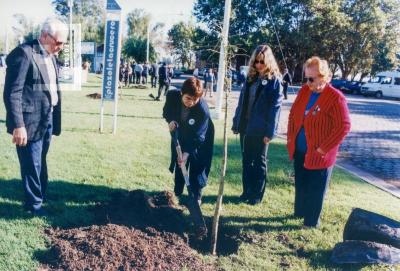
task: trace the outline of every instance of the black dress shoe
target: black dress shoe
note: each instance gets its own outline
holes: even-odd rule
[[[240,195],[239,198],[240,201],[245,202],[249,200],[249,196],[248,195],[243,193],[243,194]]]
[[[42,209],[34,210],[30,210],[29,213],[36,217],[44,217],[48,215],[46,211],[45,210],[41,208]]]

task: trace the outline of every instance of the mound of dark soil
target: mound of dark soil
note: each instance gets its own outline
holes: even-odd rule
[[[101,99],[101,94],[99,93],[94,93],[86,95],[86,97],[94,99]]]
[[[178,235],[171,233],[161,233],[155,229],[149,228],[144,231],[112,224],[100,226],[95,226],[64,230],[56,229],[51,229],[46,231],[52,243],[52,247],[47,260],[49,270],[135,270],[139,271],[144,270],[215,270],[212,266],[204,264],[197,253],[187,245],[185,241]]]
[[[152,227],[159,231],[177,233],[183,237],[187,235],[184,233],[188,231],[188,222],[186,217],[184,216],[182,207],[177,204],[174,194],[168,191],[165,191],[151,195],[142,190],[135,190],[127,192],[121,192],[114,194],[109,202],[97,205],[94,211],[99,222],[130,226],[139,229],[144,229],[148,227]]]

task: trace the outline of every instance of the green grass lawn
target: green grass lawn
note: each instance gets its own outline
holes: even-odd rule
[[[77,227],[95,224],[96,220],[89,210],[95,203],[107,200],[115,190],[144,189],[148,191],[158,191],[173,188],[173,176],[168,172],[169,158],[169,135],[166,123],[161,117],[163,103],[150,101],[147,96],[150,90],[129,89],[123,91],[123,97],[119,102],[117,135],[112,135],[112,103],[106,103],[105,134],[98,133],[99,123],[100,101],[86,98],[87,93],[100,92],[100,77],[91,75],[88,84],[79,92],[67,92],[63,94],[63,131],[61,136],[53,139],[48,159],[50,180],[48,193],[51,203],[46,207],[50,214],[47,219],[33,218],[23,212],[22,207],[23,192],[15,148],[11,143],[11,137],[5,133],[5,118],[4,105],[0,109],[0,270],[34,270],[39,264],[38,258],[46,249],[47,243],[43,231],[44,227]],[[221,221],[223,227],[231,229],[252,241],[242,241],[236,253],[215,258],[204,254],[205,261],[214,261],[220,267],[226,270],[398,270],[384,266],[337,266],[329,263],[330,251],[336,243],[341,241],[344,225],[353,207],[360,207],[400,220],[400,200],[336,168],[323,210],[321,229],[303,230],[301,220],[292,219],[294,195],[293,175],[292,165],[288,160],[284,141],[274,140],[269,149],[269,179],[263,203],[254,207],[237,202],[241,191],[241,163],[239,139],[230,133],[227,172],[224,203]],[[222,156],[222,121],[215,121],[217,131],[214,160],[209,183],[205,190],[203,209],[206,216],[211,217],[214,211]],[[295,253],[300,248],[303,253]]]

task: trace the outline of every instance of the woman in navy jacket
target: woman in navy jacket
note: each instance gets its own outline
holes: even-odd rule
[[[266,45],[261,45],[256,48],[251,57],[249,65],[249,73],[246,82],[241,91],[237,108],[233,120],[233,125],[232,129],[235,134],[240,133],[240,139],[242,154],[242,164],[243,170],[242,174],[243,192],[239,199],[252,205],[257,204],[261,202],[264,194],[267,176],[266,173],[267,168],[266,159],[266,155],[269,143],[275,135],[277,129],[282,101],[283,97],[280,79],[281,75],[272,51],[270,47]]]
[[[169,169],[171,172],[175,172],[175,185],[174,189],[175,195],[180,196],[183,192],[185,182],[181,171],[179,167],[186,166],[189,170],[190,192],[200,201],[201,200],[202,188],[206,186],[210,169],[213,152],[214,136],[214,126],[210,116],[208,106],[205,100],[202,98],[203,92],[201,81],[194,77],[191,77],[184,82],[181,91],[169,91],[167,95],[166,102],[163,109],[163,115],[169,126],[170,131],[178,130],[178,138],[182,149],[183,155],[182,161],[178,161],[175,146],[171,140],[171,163]]]

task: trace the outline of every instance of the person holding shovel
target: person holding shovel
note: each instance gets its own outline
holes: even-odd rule
[[[171,146],[171,161],[169,169],[171,172],[175,172],[175,182],[174,191],[176,196],[180,196],[183,192],[185,184],[185,180],[181,169],[183,168],[187,170],[189,174],[189,189],[188,193],[201,203],[202,189],[206,186],[210,169],[213,154],[214,136],[214,128],[206,101],[202,98],[203,92],[201,81],[194,77],[190,77],[183,83],[181,91],[172,90],[167,93],[166,101],[163,110],[163,118],[168,122],[169,131],[177,136],[182,152],[182,157],[178,157],[175,144],[172,139]]]

